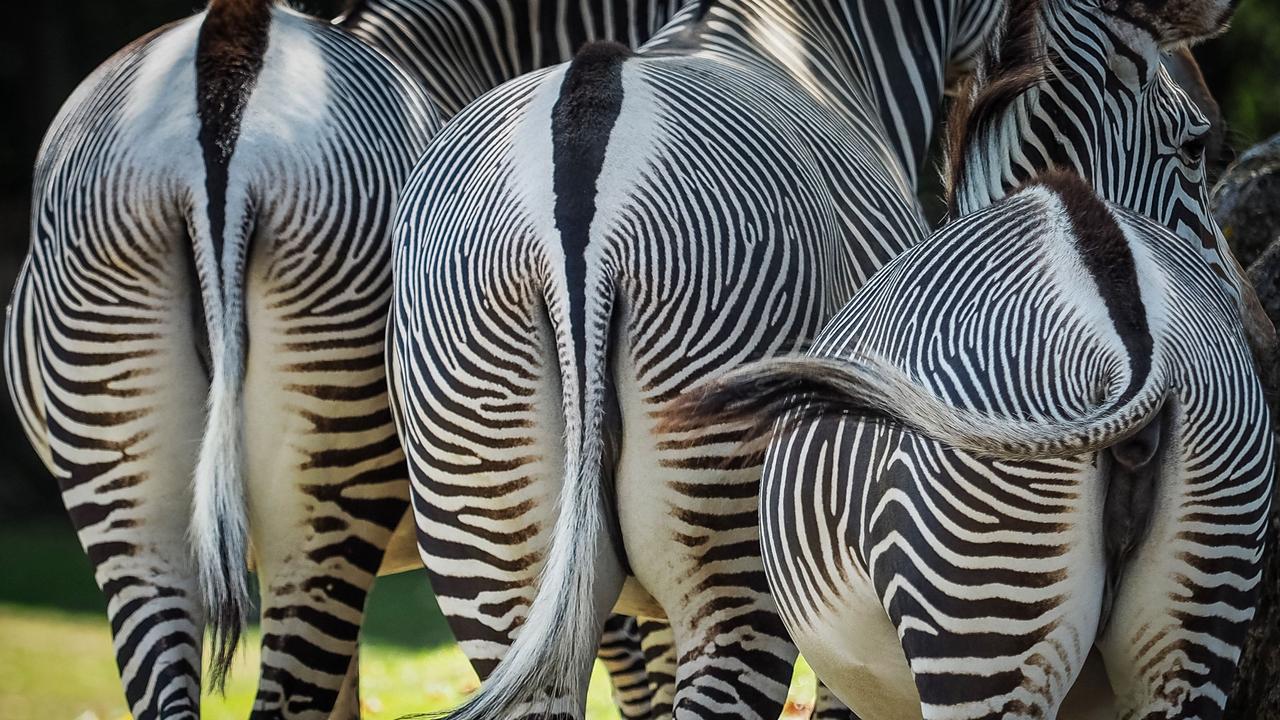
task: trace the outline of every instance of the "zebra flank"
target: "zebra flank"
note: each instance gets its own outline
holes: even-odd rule
[[[244,276],[253,224],[249,199],[242,194],[229,195],[230,165],[238,141],[243,113],[263,66],[270,28],[272,0],[212,0],[199,32],[196,50],[196,110],[200,125],[198,140],[204,160],[206,223],[192,223],[196,274],[203,299],[203,321],[211,368],[209,417],[195,474],[192,536],[211,636],[210,678],[215,688],[223,688],[249,605],[245,563],[248,547],[244,491],[240,394],[248,341],[244,316]],[[228,202],[236,202],[235,225],[227,232]]]
[[[890,360],[871,354],[834,360],[817,357],[772,359],[754,363],[689,391],[671,405],[664,419],[665,427],[677,429],[725,423],[752,427],[751,438],[787,433],[802,423],[826,415],[852,414],[891,419],[936,440],[981,457],[1028,460],[1066,457],[1108,449],[1140,432],[1163,407],[1167,391],[1160,369],[1152,365],[1157,353],[1148,323],[1132,251],[1112,211],[1077,174],[1052,170],[1038,176],[1027,187],[1043,187],[1060,203],[1080,260],[1088,270],[1128,354],[1128,374],[1120,383],[1121,392],[1076,418],[1033,422],[959,408],[933,394]],[[1100,384],[1117,387],[1117,378]],[[783,425],[775,425],[776,418],[785,418]]]

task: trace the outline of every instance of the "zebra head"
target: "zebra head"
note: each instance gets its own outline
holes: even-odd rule
[[[1089,181],[1103,198],[1161,223],[1197,247],[1235,298],[1242,295],[1240,274],[1209,209],[1204,154],[1212,126],[1197,105],[1173,80],[1161,62],[1168,52],[1222,31],[1232,11],[1232,0],[1010,0],[966,89],[962,91],[951,116],[947,204],[952,218],[985,207],[1042,172],[1057,168],[1073,170]]]

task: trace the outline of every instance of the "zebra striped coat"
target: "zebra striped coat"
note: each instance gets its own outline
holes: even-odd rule
[[[449,120],[467,104],[501,83],[529,72],[570,60],[584,42],[615,41],[634,48],[652,38],[689,0],[511,0],[356,0],[337,23],[394,60],[428,91],[443,119]]]
[[[349,34],[264,0],[215,0],[210,10],[156,31],[118,53],[82,84],[54,121],[36,164],[31,251],[16,288],[6,330],[6,360],[12,394],[28,435],[54,476],[107,600],[122,682],[134,718],[198,717],[202,637],[206,621],[214,628],[213,681],[221,682],[248,606],[243,566],[251,547],[262,590],[262,671],[254,712],[260,716],[321,717],[358,714],[355,654],[364,598],[403,506],[403,469],[385,398],[382,343],[389,284],[387,230],[399,188],[414,159],[438,124],[428,99],[407,76]]]
[[[726,1],[706,3],[635,56],[616,45],[589,45],[570,64],[508,82],[469,106],[433,142],[407,189],[396,224],[396,297],[391,344],[391,389],[413,481],[414,506],[427,567],[470,657],[500,658],[514,644],[464,718],[577,713],[600,622],[622,592],[621,610],[669,617],[680,662],[675,713],[680,716],[777,717],[794,656],[763,582],[754,516],[757,468],[752,462],[726,472],[718,460],[735,446],[734,437],[711,433],[663,434],[654,418],[684,387],[720,369],[801,346],[874,270],[925,234],[913,187],[948,70],[976,50],[995,10],[986,2],[891,3],[856,16],[843,3]]]
[[[857,711],[869,717],[1220,717],[1252,607],[1274,466],[1268,412],[1236,295],[1196,232],[1188,239],[1185,226],[1207,216],[1198,191],[1200,115],[1158,68],[1159,48],[1220,27],[1224,7],[1208,2],[1183,4],[1136,23],[1135,8],[1099,15],[1087,5],[1027,3],[1010,12],[986,61],[987,81],[961,114],[952,170],[961,218],[890,264],[826,327],[807,358],[760,363],[687,395],[677,413],[700,426],[735,417],[782,421],[766,462],[760,511],[767,572],[788,627],[815,669]],[[1170,223],[1168,228],[1098,197],[1077,172],[1094,180],[1097,188]],[[1033,178],[1021,191],[985,210],[978,206],[1020,176]],[[1107,674],[1086,662],[1095,649]],[[1058,157],[1071,171],[1045,171]],[[1168,192],[1180,180],[1191,193]],[[1129,142],[1124,157],[1109,151]]]
[[[162,29],[122,51],[83,83],[51,128],[38,164],[32,253],[16,291],[5,336],[11,392],[29,436],[62,486],[66,503],[109,603],[125,691],[134,717],[181,716],[198,708],[200,640],[207,614],[215,624],[215,682],[229,659],[245,607],[242,569],[248,532],[262,583],[264,648],[257,712],[297,717],[357,714],[355,643],[365,596],[408,499],[402,460],[383,396],[382,344],[389,278],[386,226],[407,168],[438,124],[428,97],[386,60],[338,29],[257,0],[217,0],[210,11]],[[359,35],[366,13],[429,12],[418,26],[406,21],[367,38],[411,59],[415,41],[458,8],[437,1],[368,2],[346,22]],[[437,56],[419,47],[418,77],[479,78],[459,91],[496,82],[482,43],[459,55]],[[530,28],[573,44],[601,31],[550,14]],[[633,669],[621,689],[632,717],[648,710],[634,671],[639,649],[628,648],[610,667]],[[654,24],[668,11],[657,1],[630,7]],[[188,536],[198,545],[198,564],[190,560]],[[208,414],[201,398],[213,382]]]

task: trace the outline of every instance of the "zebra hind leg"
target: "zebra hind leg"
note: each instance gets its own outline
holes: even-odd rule
[[[674,641],[669,623],[655,619],[643,618],[638,621],[642,637],[641,644],[645,655],[647,675],[652,697],[651,703],[654,720],[666,720],[672,717],[675,702],[677,665],[675,653]]]
[[[273,300],[290,290],[289,278],[280,279],[278,287],[252,277],[247,295],[250,347],[244,393],[245,440],[250,526],[261,597],[262,658],[254,717],[359,718],[357,645],[366,600],[393,532],[407,509],[407,474],[389,415],[382,362],[382,328],[375,323],[341,335],[315,318],[328,318],[318,310],[295,311],[304,321],[273,307]],[[272,247],[265,239],[260,241],[264,252]]]
[[[609,674],[613,688],[613,698],[623,720],[646,720],[651,717],[651,689],[645,666],[645,658],[641,643],[641,632],[637,619],[630,616],[614,614],[606,620],[598,655]]]
[[[201,690],[201,653],[204,618],[187,537],[192,502],[190,484],[204,418],[205,386],[190,330],[189,307],[182,299],[182,272],[165,238],[181,236],[176,232],[132,239],[141,263],[149,263],[163,282],[139,283],[140,291],[89,307],[71,292],[41,292],[52,280],[37,269],[23,279],[6,336],[11,361],[20,347],[26,359],[23,373],[11,375],[15,392],[28,400],[27,430],[45,435],[41,455],[61,486],[62,498],[106,601],[120,677],[132,716],[138,720],[198,718]],[[64,278],[79,287],[100,284],[104,273],[87,263],[63,269]],[[55,316],[80,326],[74,342],[47,330]]]

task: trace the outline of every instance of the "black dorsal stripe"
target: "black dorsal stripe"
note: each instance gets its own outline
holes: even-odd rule
[[[1071,223],[1077,248],[1088,270],[1094,278],[1109,315],[1129,354],[1133,379],[1145,378],[1151,371],[1153,343],[1145,307],[1142,301],[1135,260],[1130,247],[1114,215],[1088,184],[1077,174],[1065,171],[1053,171],[1038,176],[1033,184],[1046,187],[1060,198]],[[1138,390],[1137,383],[1132,383],[1117,402],[1127,402]]]
[[[569,300],[569,320],[580,388],[586,388],[586,322],[585,311],[586,289],[586,255],[591,224],[596,212],[597,181],[602,169],[609,137],[620,113],[622,102],[621,63],[632,54],[624,45],[611,42],[589,43],[579,51],[566,72],[559,97],[552,111],[554,211],[556,224],[563,247]]]
[[[564,254],[568,301],[569,326],[576,363],[579,392],[579,415],[586,431],[587,346],[586,335],[587,251],[590,239],[590,228],[596,213],[597,182],[602,170],[609,138],[620,114],[623,97],[621,65],[632,53],[623,45],[611,41],[586,44],[577,54],[567,70],[552,116],[554,215]],[[601,483],[608,507],[605,524],[624,572],[631,573],[621,533],[613,468],[621,434],[616,400],[610,379],[606,372],[602,428],[604,448],[599,470],[603,475]],[[603,318],[604,332],[609,332],[610,318]]]
[[[212,0],[199,34],[196,55],[196,102],[200,128],[198,138],[205,166],[210,230],[217,257],[221,257],[225,225],[228,170],[238,137],[245,106],[263,66],[268,43],[272,0]]]

